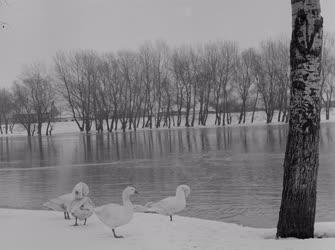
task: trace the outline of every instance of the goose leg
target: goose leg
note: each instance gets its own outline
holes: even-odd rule
[[[123,236],[116,235],[115,231],[116,230],[112,229],[114,237],[115,238],[123,238]]]
[[[86,225],[87,219],[88,218],[85,218],[84,225]]]
[[[170,220],[172,223],[172,215],[170,215]]]
[[[66,212],[67,216],[67,219],[70,220],[69,212]]]
[[[64,212],[64,219],[67,220],[67,215],[65,211]]]
[[[75,223],[73,226],[78,226],[77,220],[77,216],[76,218]]]

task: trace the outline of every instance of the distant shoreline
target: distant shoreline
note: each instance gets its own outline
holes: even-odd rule
[[[279,122],[276,120],[277,116],[276,112],[272,123],[266,123],[265,115],[263,111],[259,111],[255,113],[255,121],[251,124],[250,119],[251,112],[247,112],[247,118],[246,123],[237,124],[238,113],[233,113],[233,121],[231,124],[221,125],[215,125],[215,114],[210,115],[206,126],[199,125],[195,121],[195,126],[191,127],[187,127],[183,125],[185,121],[183,121],[181,126],[162,127],[144,128],[140,127],[135,130],[126,130],[125,133],[131,132],[150,131],[171,130],[188,129],[211,128],[229,128],[248,127],[271,126],[286,125],[287,123],[283,122]],[[52,135],[67,134],[86,134],[86,132],[80,132],[75,122],[73,121],[63,121],[61,122],[54,122],[53,125],[54,127]],[[13,134],[0,134],[0,138],[22,136],[27,136],[26,132],[21,126],[17,124],[14,128]],[[322,112],[321,117],[321,124],[328,123],[335,123],[335,111],[332,111],[329,121],[325,119],[325,112]],[[110,132],[106,130],[103,131],[103,134],[114,133],[124,133],[119,126],[118,130]],[[94,135],[99,133],[93,128],[88,134]],[[43,126],[42,131],[42,136],[45,136],[45,126]]]

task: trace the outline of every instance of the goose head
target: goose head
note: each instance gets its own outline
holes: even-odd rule
[[[72,193],[74,197],[74,199],[81,199],[89,194],[89,189],[88,185],[82,182],[77,183],[73,189]]]
[[[181,193],[183,193],[185,196],[186,199],[190,194],[190,187],[186,185],[180,185],[177,187],[176,194]]]
[[[125,188],[123,192],[123,197],[130,197],[131,195],[138,194],[137,190],[135,190],[137,189],[131,186],[129,186]]]

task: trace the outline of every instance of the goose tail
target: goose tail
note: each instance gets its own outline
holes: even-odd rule
[[[49,201],[45,203],[44,202],[43,207],[45,207],[52,210],[56,211],[63,212],[67,210],[63,204],[59,204],[51,201]]]
[[[157,214],[159,213],[159,209],[154,205],[157,203],[153,202],[149,202],[145,205],[146,209],[145,213],[150,213]]]
[[[143,212],[145,213],[158,214],[158,212],[157,211],[148,210],[146,211]]]
[[[153,209],[155,208],[150,207],[146,204],[145,206],[141,205],[134,204],[133,206],[134,208],[134,212],[145,213],[156,213],[154,214],[159,213]]]

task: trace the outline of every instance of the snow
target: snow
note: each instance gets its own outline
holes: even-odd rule
[[[88,219],[87,226],[72,227],[73,221],[64,221],[62,213],[51,211],[0,209],[0,217],[1,249],[43,250],[52,249],[79,249],[83,250],[89,249],[148,250],[185,250],[190,249],[219,250],[253,250],[268,249],[277,250],[286,249],[303,250],[316,249],[321,250],[334,248],[335,238],[318,238],[305,240],[291,239],[275,240],[275,229],[260,229],[244,227],[238,225],[178,216],[174,216],[174,221],[170,222],[168,217],[162,215],[135,213],[133,220],[129,224],[117,229],[117,233],[126,237],[122,239],[113,238],[112,231],[102,224],[95,215]],[[316,235],[335,237],[335,222],[316,223]]]

